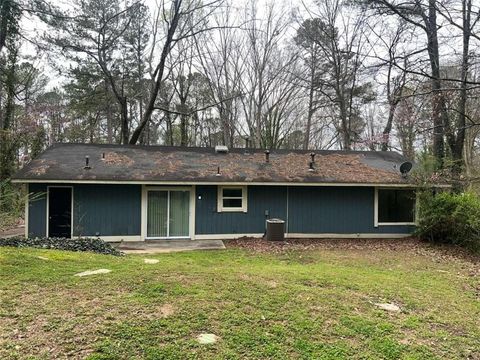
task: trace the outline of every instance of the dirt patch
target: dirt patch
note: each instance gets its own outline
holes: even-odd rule
[[[165,304],[160,307],[160,312],[163,318],[164,317],[168,317],[173,315],[175,311],[174,307],[170,304]]]
[[[438,245],[424,242],[415,237],[411,237],[398,239],[285,239],[285,241],[269,241],[262,239],[244,237],[233,240],[224,240],[226,248],[237,248],[244,249],[255,252],[279,254],[291,251],[314,250],[366,250],[370,251],[374,250],[389,251],[412,251],[418,254],[432,256],[435,260],[442,261],[450,261],[455,258],[465,260],[480,266],[480,255],[471,254],[468,250],[456,246],[448,245]]]

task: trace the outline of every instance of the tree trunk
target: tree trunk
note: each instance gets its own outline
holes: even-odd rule
[[[384,151],[388,151],[389,149],[389,139],[393,124],[393,121],[397,104],[398,103],[392,102],[391,104],[390,102],[389,113],[387,121],[387,122],[383,131],[383,136],[381,146],[381,150]]]
[[[128,127],[129,123],[128,110],[128,104],[126,98],[127,97],[122,96],[119,100],[120,107],[121,113],[121,140],[123,144],[128,144],[129,142],[129,131]]]
[[[463,0],[462,3],[463,27],[463,47],[461,71],[461,77],[460,92],[458,102],[458,108],[455,127],[457,132],[456,137],[453,132],[448,136],[449,144],[452,155],[453,162],[452,171],[454,176],[458,177],[462,171],[464,165],[463,156],[463,151],[465,140],[466,124],[467,84],[469,72],[469,52],[470,32],[471,4],[471,0]]]
[[[171,20],[159,62],[155,70],[155,80],[153,84],[149,99],[146,106],[144,114],[140,123],[134,131],[128,143],[135,145],[137,143],[140,135],[151,118],[152,114],[155,109],[155,105],[161,85],[163,81],[163,76],[165,68],[165,64],[172,47],[173,37],[176,31],[181,13],[180,10],[182,4],[182,0],[174,0],[174,14]]]
[[[432,109],[433,131],[433,153],[436,159],[438,168],[443,168],[444,150],[444,126],[448,120],[448,116],[446,112],[445,101],[444,97],[441,91],[442,87],[440,74],[439,49],[437,32],[436,9],[436,0],[429,0],[428,19],[426,22],[426,32],[428,40],[427,48],[429,57],[432,75],[432,82],[431,86],[432,90]]]
[[[311,70],[310,86],[309,93],[309,99],[308,108],[307,121],[305,130],[305,134],[303,146],[303,149],[306,150],[308,149],[310,141],[311,125],[314,112],[314,95],[315,91],[314,86],[315,74],[315,70],[313,67]]]

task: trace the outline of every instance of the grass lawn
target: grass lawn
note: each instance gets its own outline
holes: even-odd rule
[[[439,256],[432,250],[345,249],[339,250],[319,249],[270,252],[262,253],[236,248],[220,251],[148,255],[161,261],[156,264],[144,264],[144,256],[134,255],[119,257],[47,250],[0,248],[0,359],[28,358],[151,359],[235,359],[256,358],[351,359],[480,359],[480,302],[479,265],[452,257]],[[200,345],[195,339],[200,333],[213,333],[220,337],[214,345]],[[401,313],[387,312],[376,307],[376,302],[393,302],[401,306]],[[75,273],[100,268],[112,269],[112,273],[74,278]]]

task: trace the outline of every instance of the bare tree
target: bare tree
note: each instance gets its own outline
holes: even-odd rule
[[[365,56],[364,51],[366,43],[365,17],[361,14],[350,19],[346,14],[347,5],[339,0],[329,0],[325,2],[319,2],[315,10],[309,9],[309,13],[315,23],[310,32],[306,33],[310,41],[316,43],[319,47],[321,56],[319,57],[323,71],[318,77],[319,84],[318,88],[322,95],[329,100],[330,106],[338,121],[336,128],[341,140],[340,146],[344,149],[351,149],[363,128],[364,124],[361,117],[361,106],[374,99],[371,84],[361,77]]]

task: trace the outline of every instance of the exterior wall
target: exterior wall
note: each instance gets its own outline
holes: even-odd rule
[[[141,185],[102,185],[74,185],[74,225],[73,232],[74,236],[125,236],[136,235],[140,236],[141,232]]]
[[[252,186],[248,186],[248,209],[247,213],[217,212],[217,186],[207,185],[197,185],[195,193],[195,235],[204,236],[222,234],[263,234],[265,230],[266,210],[271,218],[279,218],[287,220],[286,229],[289,234],[343,234],[347,235],[364,234],[410,234],[415,226],[404,225],[384,226],[374,227],[374,187],[368,187]],[[74,184],[73,188],[74,208],[74,217],[73,230],[74,236],[128,237],[141,240],[142,206],[142,185],[126,185]],[[28,234],[33,237],[46,235],[47,203],[46,193],[47,184],[29,184],[30,200],[28,206]]]
[[[248,186],[248,210],[246,213],[240,212],[217,212],[217,186],[202,186],[196,185],[196,209],[195,234],[229,234],[262,233],[265,231],[265,211],[268,210],[271,218],[286,218],[286,187],[268,186]]]
[[[390,234],[399,233],[409,233],[413,232],[413,226],[399,225],[374,227],[374,187],[289,187],[289,214],[288,233],[307,233],[311,234],[320,233],[356,234],[360,233],[369,234],[386,233]]]
[[[405,234],[413,232],[414,226],[400,225],[374,227],[374,187],[318,187],[300,186],[296,187],[276,186],[248,186],[248,212],[244,213],[217,212],[217,186],[197,186],[196,215],[196,234],[200,235],[209,234],[262,234],[265,229],[265,211],[269,212],[271,218],[280,218],[287,221],[286,226],[286,232],[293,234]]]
[[[46,220],[47,216],[46,212],[47,202],[46,193],[47,189],[47,185],[43,184],[29,184],[28,187],[29,198],[28,209],[28,237],[42,237],[46,236]]]
[[[141,185],[86,185],[73,185],[73,236],[128,236],[135,235],[140,237],[141,231]],[[47,184],[29,184],[29,190],[30,196],[28,208],[28,232],[30,237],[37,237],[46,236],[47,202]],[[49,187],[57,184],[48,184]]]

